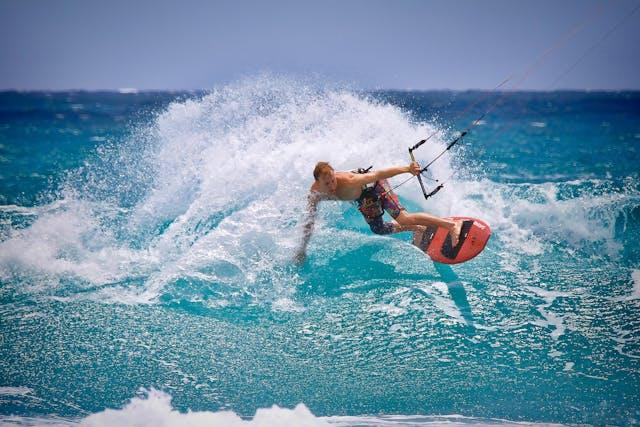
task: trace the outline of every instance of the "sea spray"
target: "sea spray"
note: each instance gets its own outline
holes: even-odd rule
[[[431,123],[433,100],[447,93],[397,92],[393,103],[385,93],[364,93],[268,76],[244,80],[203,94],[28,94],[55,105],[55,114],[45,120],[27,115],[27,126],[9,119],[0,127],[6,160],[0,184],[6,204],[0,209],[0,380],[0,410],[27,425],[29,417],[46,422],[59,416],[73,424],[111,408],[119,418],[132,401],[152,400],[163,414],[203,413],[206,420],[228,410],[248,421],[259,408],[294,408],[302,402],[315,417],[354,416],[342,425],[390,422],[450,422],[416,414],[464,414],[477,423],[496,418],[544,422],[631,424],[638,417],[638,280],[640,219],[636,148],[638,97],[633,94],[517,94],[434,165],[429,177],[448,180],[437,196],[425,202],[414,179],[396,189],[408,210],[476,216],[490,223],[494,234],[482,256],[453,268],[433,264],[403,236],[374,236],[352,204],[323,202],[304,266],[290,263],[299,241],[312,167],[317,160],[327,160],[343,171],[361,166],[384,167],[408,162],[406,148],[437,129],[437,135],[417,153],[422,164],[441,151],[455,130]],[[123,125],[124,111],[146,108],[148,99],[159,99],[154,115]],[[55,175],[40,195],[29,185],[48,173]],[[477,93],[459,93],[453,107],[461,110]],[[140,387],[157,390],[162,399],[135,396]],[[111,115],[110,95],[126,106]],[[56,150],[57,169],[49,169],[50,148]],[[113,117],[110,128],[94,128],[106,117]],[[610,123],[604,134],[597,117]],[[511,133],[494,133],[507,125]]]

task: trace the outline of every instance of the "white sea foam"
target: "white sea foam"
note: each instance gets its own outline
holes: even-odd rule
[[[0,386],[0,396],[21,395],[26,395],[30,394],[34,391],[33,390],[27,387],[18,387],[4,386]]]
[[[633,283],[633,288],[631,293],[628,298],[629,299],[636,299],[640,298],[640,270],[633,270],[633,271],[631,275]]]
[[[295,427],[364,426],[393,426],[397,427],[420,426],[446,426],[451,427],[468,426],[560,426],[558,424],[517,422],[495,419],[483,419],[454,415],[425,416],[421,415],[341,416],[317,417],[302,402],[292,409],[284,408],[275,405],[270,408],[258,409],[253,417],[241,417],[232,411],[194,411],[180,412],[171,406],[171,396],[161,391],[150,390],[142,397],[135,397],[121,409],[107,409],[78,420],[55,418],[35,418],[12,416],[0,416],[0,426],[52,426],[105,427],[120,426],[143,427],[171,427],[175,426],[210,427],[214,426],[235,427]]]
[[[631,271],[631,285],[632,287],[631,292],[626,295],[618,296],[611,298],[611,301],[617,302],[622,301],[632,301],[640,298],[640,270],[635,269]]]
[[[34,208],[24,207],[11,204],[13,205],[0,205],[0,212],[13,214],[30,215],[36,215],[38,211]]]
[[[110,232],[102,229],[86,204],[73,200],[69,200],[65,203],[55,203],[40,212],[37,220],[27,229],[18,231],[9,239],[1,244],[0,259],[0,277],[6,277],[16,270],[32,273],[36,276],[41,273],[60,278],[71,275],[92,283],[101,283],[120,280],[131,275],[130,267],[149,266],[153,264],[147,254],[130,250],[117,243]]]
[[[372,313],[377,312],[381,312],[386,314],[392,317],[396,317],[407,313],[406,309],[390,304],[374,304],[367,309],[367,311]]]
[[[567,297],[572,295],[566,292],[550,291],[535,287],[528,287],[526,288],[545,300],[545,303],[537,306],[537,310],[544,319],[544,321],[533,322],[536,324],[543,327],[552,326],[553,329],[550,335],[552,339],[557,340],[565,333],[566,329],[563,317],[554,313],[549,310],[550,307],[557,297]]]

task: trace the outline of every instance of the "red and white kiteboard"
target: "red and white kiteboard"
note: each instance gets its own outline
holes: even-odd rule
[[[427,227],[424,231],[414,232],[413,239],[413,244],[419,248],[434,261],[447,264],[457,264],[470,260],[479,254],[485,247],[491,235],[491,229],[487,223],[479,219],[468,217],[449,217],[450,220],[462,220],[463,223],[458,243],[454,248],[447,229],[435,226]]]

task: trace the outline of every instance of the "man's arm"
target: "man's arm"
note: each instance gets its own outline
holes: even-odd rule
[[[364,185],[375,182],[379,180],[386,179],[404,173],[411,173],[416,176],[420,171],[420,166],[414,162],[407,166],[401,166],[382,169],[369,172],[365,174],[353,174],[351,179],[354,184],[360,185]]]
[[[296,262],[302,263],[306,257],[306,249],[314,228],[315,220],[317,212],[317,205],[322,199],[318,194],[311,192],[308,197],[307,214],[304,221],[303,230],[303,239],[301,245],[296,254],[295,257]]]

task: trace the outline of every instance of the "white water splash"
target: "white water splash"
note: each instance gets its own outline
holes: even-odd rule
[[[491,419],[486,420],[458,415],[427,416],[421,415],[341,416],[317,417],[301,402],[292,409],[282,408],[276,405],[269,408],[258,409],[253,417],[246,419],[231,411],[195,411],[179,412],[171,406],[171,396],[163,392],[152,389],[144,392],[145,396],[134,398],[121,409],[107,409],[78,420],[72,420],[56,418],[35,418],[11,416],[0,416],[0,425],[13,426],[100,427],[122,426],[141,427],[176,427],[180,426],[205,427],[219,426],[230,427],[281,427],[378,426],[446,426],[450,427],[467,426],[560,426],[560,424],[513,422],[505,420]]]
[[[292,254],[301,239],[297,224],[303,214],[312,168],[317,160],[326,160],[342,171],[373,164],[377,168],[407,163],[406,147],[438,129],[428,123],[417,122],[405,111],[348,90],[322,88],[284,78],[264,76],[219,88],[201,98],[172,103],[145,128],[137,129],[128,140],[99,150],[98,157],[70,175],[56,202],[35,209],[37,217],[28,228],[14,229],[0,245],[0,280],[24,279],[29,285],[19,289],[25,292],[55,292],[55,287],[71,281],[95,292],[83,292],[83,298],[130,303],[153,303],[169,287],[180,288],[179,281],[214,283],[272,305],[277,309],[295,309],[287,303],[301,279],[289,268]],[[499,254],[508,268],[512,254],[541,255],[557,240],[579,245],[596,240],[603,242],[613,251],[618,250],[613,237],[614,222],[625,196],[607,195],[562,199],[557,196],[558,184],[518,186],[452,177],[444,190],[426,204],[417,185],[410,183],[397,189],[402,198],[438,216],[465,215],[486,219],[504,249]],[[310,251],[326,253],[379,237],[332,229],[349,205],[325,204]],[[442,131],[420,149],[419,160],[431,159],[446,147]],[[451,152],[430,168],[434,176],[449,177],[457,167]],[[224,291],[218,304],[225,305]],[[409,256],[423,256],[415,250]],[[391,180],[399,184],[403,176]]]

